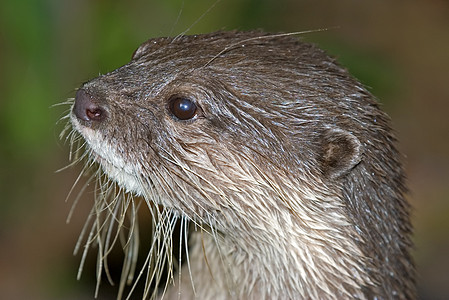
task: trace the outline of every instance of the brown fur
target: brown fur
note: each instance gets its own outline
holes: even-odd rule
[[[166,210],[196,224],[190,235],[189,255],[172,287],[162,292],[168,298],[187,298],[196,296],[200,299],[263,299],[312,298],[415,299],[414,270],[409,251],[412,245],[410,238],[409,206],[404,198],[404,176],[389,119],[380,109],[373,96],[330,57],[314,46],[285,35],[272,36],[259,32],[219,32],[203,35],[152,39],[141,45],[127,65],[84,84],[78,92],[71,117],[73,126],[87,140],[89,157],[100,163],[103,171],[124,190],[144,197],[147,203],[163,204],[165,211],[156,210],[163,228],[170,233],[169,217],[164,216]],[[172,114],[169,101],[175,97],[190,98],[198,107],[194,117],[182,121]],[[164,241],[171,241],[160,232],[154,236]],[[173,249],[164,246],[155,251],[165,252]]]

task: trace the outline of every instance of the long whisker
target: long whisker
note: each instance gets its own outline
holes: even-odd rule
[[[208,66],[209,65],[216,59],[223,54],[245,43],[256,40],[270,39],[272,38],[288,36],[297,35],[301,35],[309,33],[313,33],[325,31],[338,27],[332,27],[330,28],[326,28],[309,30],[293,32],[265,35],[258,36],[245,39],[242,40],[234,43],[226,47],[218,53],[203,66],[203,68]]]

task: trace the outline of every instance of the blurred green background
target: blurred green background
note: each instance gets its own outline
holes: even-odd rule
[[[447,113],[449,106],[449,2],[444,0],[358,1],[354,0],[326,1],[301,0],[223,0],[217,3],[212,0],[121,1],[16,0],[0,1],[0,299],[93,299],[94,257],[87,267],[81,281],[75,279],[80,257],[71,254],[92,200],[89,191],[82,199],[69,225],[65,221],[73,200],[64,201],[80,170],[79,166],[58,173],[54,172],[68,164],[68,146],[57,138],[64,124],[57,124],[58,119],[66,113],[67,106],[50,107],[73,96],[75,89],[86,80],[125,64],[140,43],[151,37],[239,29],[261,29],[272,32],[282,31],[287,32],[327,28],[331,30],[301,36],[304,40],[317,43],[334,55],[379,98],[387,112],[392,116],[401,144],[401,149],[407,156],[407,169],[411,191],[410,200],[415,208],[413,218],[415,227],[416,259],[419,271],[419,290],[422,299],[449,299],[449,123]],[[99,299],[107,299],[116,290],[104,282]]]

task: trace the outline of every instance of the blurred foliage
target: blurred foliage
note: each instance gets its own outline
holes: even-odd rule
[[[2,70],[2,96],[0,115],[2,127],[0,132],[3,141],[9,141],[1,145],[2,157],[38,156],[49,147],[47,130],[53,126],[53,121],[50,116],[49,103],[48,99],[55,98],[55,92],[52,87],[55,83],[54,65],[52,62],[54,37],[52,33],[54,26],[52,19],[49,3],[41,2],[20,1],[3,1],[0,18],[0,25],[3,30],[1,38]]]

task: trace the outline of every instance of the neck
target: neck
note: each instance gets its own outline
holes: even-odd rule
[[[194,285],[201,286],[197,291],[205,291],[208,295],[196,295],[200,298],[211,296],[218,298],[234,297],[243,299],[296,298],[300,295],[304,298],[324,298],[328,299],[355,298],[364,298],[360,287],[369,285],[370,281],[365,272],[362,253],[354,241],[357,237],[353,227],[347,221],[338,199],[325,197],[310,199],[305,198],[306,195],[317,195],[317,193],[303,193],[295,203],[308,203],[308,206],[294,205],[271,207],[266,201],[253,203],[265,204],[258,207],[258,215],[245,214],[244,218],[240,215],[226,215],[226,227],[219,226],[220,233],[214,232],[210,233],[195,231],[191,237],[190,265],[195,266],[196,270],[191,270]],[[184,280],[191,281],[187,271],[183,270]]]

